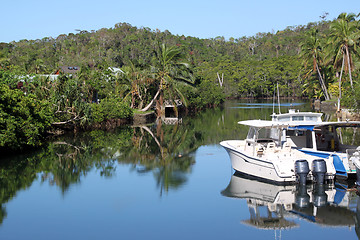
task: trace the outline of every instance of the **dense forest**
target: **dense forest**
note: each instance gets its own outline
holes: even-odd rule
[[[145,28],[138,28],[126,23],[118,23],[112,28],[89,32],[81,31],[76,34],[61,35],[56,38],[46,38],[35,40],[22,40],[18,42],[0,43],[0,66],[4,68],[12,66],[24,74],[45,73],[49,74],[56,71],[59,66],[85,66],[94,69],[109,66],[123,68],[127,66],[135,67],[137,71],[145,70],[157,64],[158,59],[155,53],[159,50],[160,45],[164,43],[168,46],[176,46],[182,50],[184,61],[190,64],[195,76],[203,80],[218,84],[217,72],[221,77],[224,73],[224,93],[231,97],[271,97],[274,83],[279,82],[282,95],[299,97],[310,95],[298,90],[299,86],[303,88],[302,63],[298,56],[301,51],[301,43],[305,40],[307,32],[315,28],[324,33],[328,31],[330,22],[325,21],[314,23],[310,23],[306,26],[289,27],[276,33],[260,33],[252,37],[232,38],[227,41],[222,36],[211,39],[201,39],[194,37],[189,37],[173,35],[167,31],[162,32]]]
[[[61,35],[56,38],[47,38],[6,43],[0,43],[0,147],[10,147],[16,149],[25,145],[35,146],[41,143],[45,132],[52,128],[66,125],[83,126],[118,118],[131,118],[134,111],[146,111],[155,106],[161,106],[164,100],[172,100],[181,99],[185,106],[191,109],[200,109],[220,104],[226,98],[273,98],[277,84],[281,97],[298,98],[317,98],[325,100],[338,100],[338,107],[342,104],[356,109],[360,106],[359,85],[358,80],[360,65],[359,53],[360,25],[356,15],[344,13],[332,21],[323,20],[302,26],[289,27],[275,33],[259,33],[251,37],[231,38],[227,40],[223,37],[208,39],[200,39],[195,37],[174,35],[169,32],[135,27],[127,23],[118,23],[113,28],[94,31],[80,31],[75,34]],[[62,66],[79,66],[80,70],[78,74],[70,75],[62,74],[55,80],[51,80],[48,75],[56,72]],[[120,74],[112,72],[109,67],[122,69]]]

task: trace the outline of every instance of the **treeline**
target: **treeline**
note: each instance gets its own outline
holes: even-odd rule
[[[232,38],[225,40],[223,36],[210,39],[200,39],[195,37],[174,35],[167,31],[162,32],[148,28],[138,28],[126,23],[118,23],[112,28],[95,31],[80,31],[75,34],[61,35],[56,38],[46,38],[34,40],[24,40],[8,43],[0,43],[0,67],[4,69],[11,69],[23,74],[49,74],[55,72],[59,66],[84,66],[94,69],[98,69],[102,66],[109,66],[122,68],[131,67],[141,71],[157,64],[158,59],[156,55],[162,43],[168,46],[176,46],[182,50],[183,56],[182,61],[189,63],[195,78],[205,81],[209,84],[219,84],[218,77],[224,75],[224,88],[222,92],[228,97],[236,98],[259,97],[272,97],[274,85],[279,84],[280,95],[286,97],[324,97],[323,92],[314,72],[310,74],[308,68],[312,64],[304,62],[304,55],[300,56],[304,50],[303,45],[307,41],[310,33],[316,29],[319,40],[325,43],[329,40],[330,26],[339,20],[321,21],[299,26],[290,27],[275,33],[259,33],[254,36],[248,37]],[[333,83],[333,79],[327,78],[327,83]],[[354,17],[353,21],[358,23]]]
[[[91,31],[81,31],[75,34],[61,35],[56,38],[47,38],[7,43],[0,43],[0,149],[9,147],[16,149],[25,146],[36,146],[40,144],[46,132],[60,126],[74,128],[83,127],[120,118],[131,118],[134,110],[142,112],[155,108],[160,116],[163,112],[164,100],[174,101],[180,99],[185,106],[194,109],[200,109],[220,104],[226,98],[271,98],[279,87],[280,97],[313,97],[328,100],[339,98],[349,106],[357,108],[360,104],[358,76],[359,76],[359,21],[356,15],[343,13],[334,21],[323,21],[302,26],[290,27],[275,33],[259,33],[252,37],[232,38],[226,40],[222,37],[203,39],[174,35],[169,32],[134,27],[126,23],[116,24],[114,28]],[[55,80],[43,75],[53,73],[63,65],[80,66],[81,71],[72,75],[62,74]],[[117,72],[111,71],[114,67],[122,69]],[[26,129],[37,129],[31,132]]]
[[[300,57],[304,65],[303,72],[305,90],[309,96],[313,96],[327,100],[338,99],[337,107],[340,112],[342,104],[349,108],[359,109],[360,97],[359,93],[360,87],[359,83],[360,63],[360,55],[358,50],[360,43],[360,21],[357,19],[360,14],[356,15],[352,13],[342,13],[334,21],[329,24],[329,28],[324,30],[316,28],[313,28],[306,32],[306,37],[301,44],[301,53]]]
[[[158,52],[160,43],[164,43],[168,46],[176,46],[182,49],[184,61],[190,64],[195,77],[213,84],[218,84],[217,72],[221,77],[224,73],[224,93],[230,97],[271,97],[273,93],[263,89],[278,82],[283,96],[287,96],[296,89],[296,97],[307,96],[299,88],[303,89],[299,76],[301,68],[301,62],[298,56],[301,50],[300,45],[305,38],[305,32],[315,27],[326,30],[331,22],[323,21],[302,26],[289,27],[284,30],[273,33],[259,33],[251,37],[232,38],[225,40],[223,36],[210,39],[201,39],[194,37],[173,35],[168,31],[161,32],[147,28],[138,28],[126,23],[118,23],[113,28],[94,31],[80,31],[75,34],[61,35],[56,38],[46,38],[35,40],[22,40],[18,42],[0,43],[0,66],[5,67],[14,66],[24,73],[52,73],[60,66],[66,65],[87,66],[94,68],[103,65],[116,67],[133,66],[137,69],[142,70],[157,64],[157,58],[155,52]],[[265,87],[261,86],[263,81],[268,82]],[[272,75],[281,73],[281,76],[272,77]],[[285,70],[277,65],[284,64]],[[252,89],[247,89],[247,85],[251,85]],[[270,69],[271,73],[267,74]]]

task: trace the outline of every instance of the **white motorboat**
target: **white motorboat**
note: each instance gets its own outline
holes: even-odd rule
[[[268,181],[283,184],[290,184],[299,181],[304,184],[308,181],[315,181],[321,183],[328,180],[334,180],[336,172],[333,162],[333,158],[319,156],[316,147],[316,135],[311,133],[314,127],[322,124],[321,117],[321,113],[301,112],[295,112],[295,110],[291,110],[287,114],[273,114],[271,121],[263,120],[254,120],[240,121],[239,124],[250,126],[248,134],[245,140],[232,140],[222,141],[220,144],[226,149],[229,154],[233,168],[237,171],[253,177],[261,178]],[[318,154],[308,154],[312,151]]]

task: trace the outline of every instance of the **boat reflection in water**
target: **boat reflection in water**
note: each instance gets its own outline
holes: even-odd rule
[[[360,219],[357,215],[357,207],[360,212],[360,205],[358,204],[358,197],[354,191],[349,191],[343,188],[335,187],[335,184],[325,185],[296,185],[288,186],[276,185],[249,179],[237,172],[231,178],[231,180],[226,189],[221,192],[224,196],[229,197],[246,199],[250,213],[250,219],[241,222],[258,228],[275,230],[280,229],[287,229],[295,227],[299,227],[299,221],[296,221],[297,218],[304,219],[325,226],[329,226],[350,227],[355,225],[356,231],[358,233],[358,227],[355,219]]]

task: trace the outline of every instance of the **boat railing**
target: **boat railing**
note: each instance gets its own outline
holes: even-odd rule
[[[355,149],[346,149],[347,158],[348,162],[349,170],[353,172],[354,171],[355,173],[356,169],[354,162],[352,161],[352,157],[353,157],[355,152],[359,152]]]

